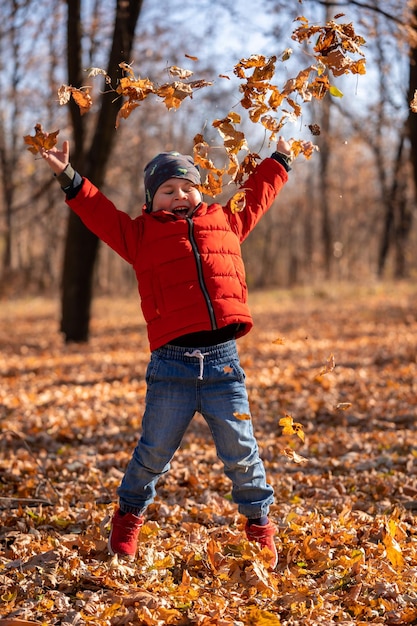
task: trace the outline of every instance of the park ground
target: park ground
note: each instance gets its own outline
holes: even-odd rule
[[[250,295],[255,328],[238,342],[241,361],[245,369],[253,423],[269,479],[277,497],[270,514],[277,527],[279,564],[275,572],[268,572],[266,555],[244,538],[243,521],[230,499],[230,484],[222,470],[203,419],[197,414],[169,471],[159,482],[158,497],[147,513],[137,560],[129,565],[107,555],[106,540],[117,487],[138,435],[145,394],[144,374],[149,355],[146,334],[137,299],[97,298],[93,304],[90,342],[65,345],[59,331],[59,301],[52,299],[4,300],[0,303],[0,626],[92,624],[96,625],[303,626],[342,624],[417,624],[417,287],[409,282],[362,286],[333,286],[257,292]]]

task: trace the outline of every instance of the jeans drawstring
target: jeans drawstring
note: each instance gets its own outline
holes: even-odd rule
[[[198,378],[199,380],[203,380],[204,365],[204,358],[208,353],[203,353],[199,350],[197,349],[192,352],[185,352],[184,355],[190,357],[194,357],[199,359],[199,363],[200,369]]]

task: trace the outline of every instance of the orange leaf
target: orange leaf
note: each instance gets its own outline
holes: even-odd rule
[[[24,142],[29,146],[28,150],[34,154],[38,153],[40,148],[47,150],[49,150],[56,145],[57,141],[57,135],[59,134],[59,130],[55,131],[51,133],[48,133],[43,130],[42,125],[38,123],[34,126],[35,131],[35,135],[33,136],[28,135],[24,136]]]
[[[89,111],[92,105],[92,100],[89,92],[90,92],[89,88],[82,89],[78,89],[72,88],[71,94],[73,99],[79,108],[80,110],[80,114],[83,115]]]
[[[250,414],[243,413],[243,414],[236,412],[233,413],[233,414],[236,419],[243,421],[247,421],[251,419],[251,418]]]

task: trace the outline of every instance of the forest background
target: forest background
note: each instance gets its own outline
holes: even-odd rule
[[[357,33],[366,39],[366,76],[340,76],[335,82],[343,95],[305,104],[302,116],[286,123],[282,134],[287,138],[313,139],[319,150],[309,162],[299,157],[281,198],[243,246],[250,288],[319,284],[324,280],[370,283],[381,278],[413,279],[417,268],[416,250],[415,193],[412,140],[414,117],[409,105],[415,82],[413,4],[398,0],[387,2],[330,2],[314,0],[284,2],[268,0],[230,2],[168,2],[61,1],[1,0],[0,149],[0,294],[4,296],[48,293],[56,296],[63,289],[63,310],[76,319],[64,321],[67,339],[83,340],[88,337],[91,294],[132,294],[134,279],[129,267],[110,250],[91,241],[71,223],[60,188],[54,182],[48,169],[27,151],[22,139],[39,122],[49,132],[60,129],[59,140],[71,140],[72,161],[112,198],[120,209],[137,216],[143,203],[142,171],[145,164],[159,151],[174,149],[191,153],[193,136],[206,131],[213,151],[221,155],[219,138],[210,124],[233,110],[241,114],[239,84],[232,69],[240,59],[256,54],[281,56],[289,47],[293,50],[290,60],[277,66],[276,81],[282,85],[308,64],[309,51],[290,39],[298,16],[303,15],[312,23],[323,23],[343,13],[339,21],[354,24]],[[167,66],[175,65],[193,70],[195,77],[214,81],[214,86],[198,91],[177,109],[168,110],[161,101],[148,99],[116,129],[105,130],[113,113],[104,117],[99,83],[95,83],[95,105],[83,118],[75,105],[59,106],[56,90],[64,83],[79,87],[92,83],[85,70],[90,67],[111,68],[115,56],[131,64],[135,74],[161,84],[167,80]],[[246,114],[241,123],[251,150],[264,157],[274,150],[262,125],[249,122]],[[125,41],[118,15],[127,10]],[[314,123],[321,128],[320,136],[312,136],[309,128]],[[65,290],[78,293],[66,298]],[[120,108],[120,98],[111,104]]]

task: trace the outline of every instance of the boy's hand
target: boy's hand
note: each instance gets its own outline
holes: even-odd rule
[[[55,147],[51,148],[50,150],[40,149],[40,153],[43,159],[45,160],[56,175],[60,175],[65,169],[69,163],[69,141],[64,141],[62,146],[62,150],[60,150]]]
[[[287,141],[281,136],[280,136],[277,143],[276,147],[276,151],[289,156],[292,157],[291,144]]]

